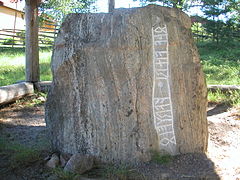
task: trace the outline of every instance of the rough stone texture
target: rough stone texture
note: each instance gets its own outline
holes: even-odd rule
[[[60,161],[58,155],[54,153],[51,157],[50,159],[46,164],[47,167],[52,169],[57,167],[58,166]]]
[[[55,43],[52,61],[53,82],[46,104],[46,122],[51,134],[53,147],[61,152],[89,154],[96,156],[105,161],[123,161],[127,162],[146,161],[150,159],[152,150],[169,153],[173,155],[181,153],[196,152],[206,152],[208,135],[207,131],[206,108],[207,102],[206,97],[207,91],[196,47],[194,45],[190,29],[191,23],[189,18],[183,13],[178,10],[152,5],[143,8],[125,9],[117,9],[111,14],[70,14],[66,19],[61,28]]]
[[[64,171],[72,172],[73,173],[82,174],[87,171],[92,169],[94,165],[94,158],[93,156],[78,154],[74,154],[69,160],[64,168]]]
[[[60,163],[61,167],[65,167],[66,163],[67,163],[71,156],[69,157],[65,154],[60,154]]]

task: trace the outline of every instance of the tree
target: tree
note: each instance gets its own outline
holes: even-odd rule
[[[54,19],[59,22],[62,22],[68,13],[83,13],[90,12],[91,6],[96,0],[46,0],[41,4],[40,9],[41,11]]]
[[[184,10],[186,10],[193,6],[197,5],[195,4],[193,4],[198,2],[198,0],[140,0],[143,6],[144,5],[145,5],[149,3],[154,3],[159,2],[164,6],[176,8]],[[135,1],[137,0],[133,0]]]
[[[157,2],[164,6],[176,8],[187,11],[188,10],[192,7],[199,6],[201,10],[204,14],[203,18],[205,18],[203,26],[208,34],[212,34],[213,40],[219,42],[220,39],[225,39],[229,40],[238,36],[235,34],[239,34],[240,20],[240,1],[238,0],[139,0],[141,1],[143,5],[145,5],[149,3],[155,3]]]
[[[202,10],[206,18],[206,22],[207,22],[204,26],[207,32],[212,34],[213,36],[213,40],[216,40],[218,44],[220,39],[226,39],[228,40],[232,38],[235,33],[235,32],[239,31],[239,21],[240,5],[240,1],[232,0],[201,0],[202,4],[201,10]],[[225,22],[221,19],[224,19],[219,17],[221,17],[225,17]]]

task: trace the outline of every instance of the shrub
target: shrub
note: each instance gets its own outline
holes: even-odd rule
[[[14,39],[12,38],[8,38],[4,40],[2,44],[5,45],[14,45],[15,43]]]

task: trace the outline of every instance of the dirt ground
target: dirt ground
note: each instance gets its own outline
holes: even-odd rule
[[[225,180],[240,180],[240,163],[239,159],[240,155],[240,108],[233,108],[229,110],[227,106],[222,105],[209,108],[208,114],[209,130],[209,139],[208,152],[207,156],[214,162],[217,174]]]
[[[141,164],[135,167],[139,173],[142,173],[146,179],[212,179],[235,180],[240,180],[240,109],[234,108],[230,108],[225,105],[211,105],[208,110],[209,134],[209,141],[208,152],[206,154],[192,154],[180,155],[173,158],[169,164],[157,164],[152,162]],[[44,119],[44,99],[40,99],[36,102],[42,101],[38,105],[24,104],[24,101],[12,104],[4,107],[0,107],[0,137],[5,138],[10,142],[17,142],[31,148],[36,147],[46,152],[50,153],[50,145],[46,130],[46,125]],[[10,172],[3,170],[7,169],[5,161],[7,157],[0,154],[0,169],[1,179],[18,180],[51,179],[51,173],[45,169],[43,157],[47,154],[42,155],[42,161],[32,163],[31,166],[14,168]]]

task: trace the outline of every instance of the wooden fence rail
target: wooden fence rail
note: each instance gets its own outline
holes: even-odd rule
[[[3,47],[11,45],[13,48],[14,46],[21,47],[25,47],[25,30],[17,29],[3,29],[1,30],[0,31],[0,47]],[[57,34],[59,29],[58,30],[59,25],[54,25],[54,28],[46,27],[39,27],[39,43],[40,47],[47,47],[52,46],[55,38]]]

